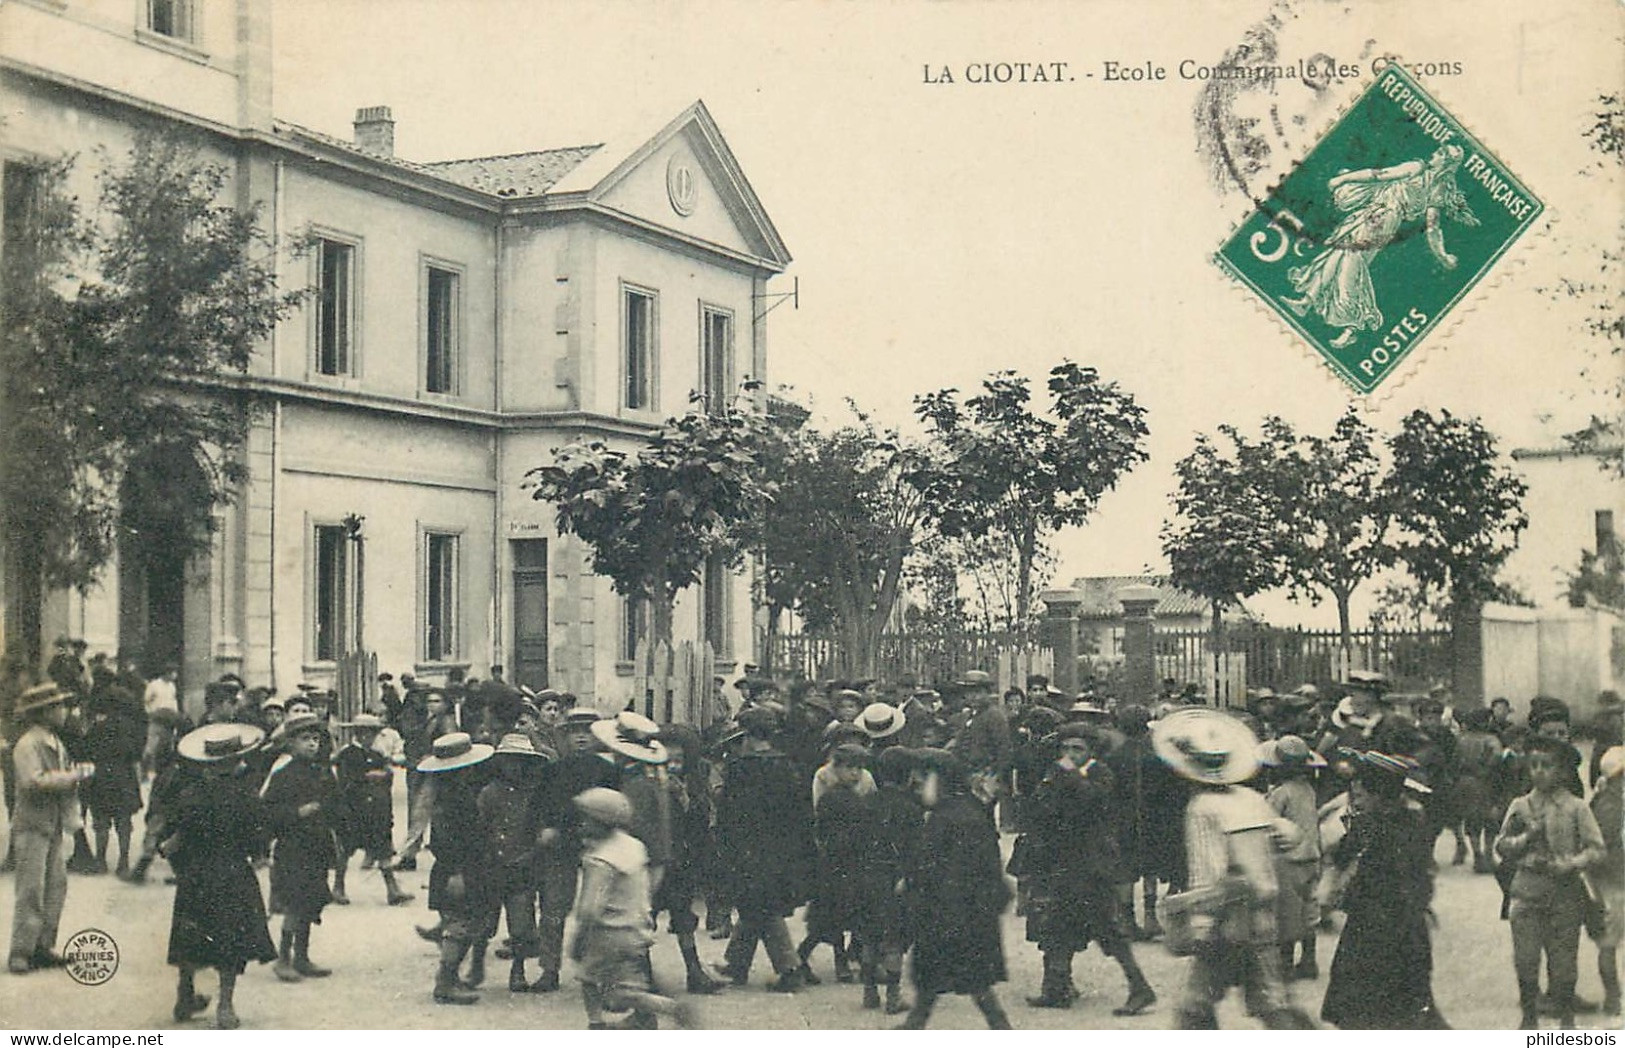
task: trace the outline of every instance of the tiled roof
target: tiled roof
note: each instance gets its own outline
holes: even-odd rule
[[[596,152],[603,148],[601,144],[536,151],[498,156],[420,163],[360,148],[354,142],[289,122],[277,121],[276,128],[281,132],[319,142],[329,147],[346,151],[373,161],[494,195],[506,197],[538,195],[545,192]]]
[[[504,197],[523,197],[540,195],[556,184],[589,157],[602,148],[602,144],[596,144],[489,157],[443,161],[422,165],[426,170],[443,178],[480,191]]]
[[[1148,585],[1156,588],[1161,595],[1153,613],[1156,617],[1186,617],[1207,615],[1210,611],[1209,603],[1202,598],[1171,586],[1166,576],[1143,575],[1135,576],[1086,577],[1073,580],[1070,588],[1082,597],[1077,613],[1079,619],[1113,619],[1122,617],[1123,609],[1117,595],[1130,586]]]
[[[398,157],[360,148],[354,142],[289,122],[278,120],[275,124],[276,131],[316,141],[332,148],[343,150],[374,161],[417,173],[445,178],[430,166],[405,160]]]

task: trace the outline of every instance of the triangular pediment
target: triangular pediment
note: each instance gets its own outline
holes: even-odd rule
[[[763,261],[771,268],[782,269],[790,260],[789,253],[703,103],[697,102],[627,154],[607,147],[550,189],[549,196],[578,192],[588,201],[680,235]]]

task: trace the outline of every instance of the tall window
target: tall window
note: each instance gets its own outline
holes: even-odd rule
[[[649,606],[643,597],[621,597],[622,608],[619,653],[619,661],[631,661],[636,657],[639,644],[643,641],[648,631]]]
[[[426,274],[425,289],[426,369],[425,388],[429,393],[456,393],[460,295],[459,273],[429,265]]]
[[[324,375],[348,375],[353,373],[354,245],[321,238],[317,251],[317,371]]]
[[[193,0],[147,0],[147,28],[157,34],[189,42],[194,38]]]
[[[317,660],[324,661],[336,660],[345,653],[348,628],[349,570],[349,534],[343,525],[320,525],[315,528],[315,636],[314,653]]]
[[[626,288],[623,292],[623,335],[624,339],[625,407],[629,409],[649,410],[654,408],[654,384],[656,301],[652,293]]]
[[[701,343],[700,364],[701,393],[707,412],[720,415],[726,410],[733,391],[733,317],[729,313],[709,307],[701,307]]]
[[[702,634],[719,658],[724,658],[730,653],[730,586],[731,574],[723,557],[719,554],[710,557],[706,562],[702,587],[703,603]]]
[[[425,632],[424,655],[427,661],[451,661],[457,656],[457,535],[430,533],[426,537],[425,562],[426,567],[425,602]]]

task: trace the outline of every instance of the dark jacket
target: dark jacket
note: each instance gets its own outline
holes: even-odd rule
[[[908,904],[914,943],[913,979],[920,991],[967,993],[979,991],[1007,978],[999,919],[1010,898],[1002,872],[997,830],[987,809],[967,793],[944,796],[926,818],[921,846],[908,881]]]
[[[717,802],[717,849],[733,899],[740,912],[787,915],[808,898],[814,855],[813,825],[810,794],[801,770],[792,759],[774,749],[737,755],[726,762],[722,789]]]
[[[264,853],[266,844],[265,807],[247,777],[219,778],[202,774],[187,765],[170,772],[171,799],[166,806],[175,842],[168,855],[176,880],[168,953],[169,964],[239,970],[247,962],[275,960],[276,952],[267,930],[266,909],[251,861]]]
[[[267,822],[275,842],[270,886],[271,912],[305,915],[317,918],[331,898],[326,875],[337,859],[333,827],[339,810],[337,784],[329,765],[319,758],[314,760],[295,758],[271,775],[264,788],[263,796]],[[297,809],[313,801],[321,806],[313,815],[300,816]]]

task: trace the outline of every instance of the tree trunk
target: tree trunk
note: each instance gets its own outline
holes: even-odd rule
[[[673,642],[673,625],[675,593],[662,585],[650,598],[652,644],[657,645],[663,642],[670,646]]]
[[[1350,600],[1352,591],[1333,591],[1338,611],[1342,665],[1345,671],[1352,667],[1352,640],[1351,635]]]
[[[1214,703],[1218,706],[1218,694],[1221,669],[1223,634],[1222,605],[1220,601],[1216,599],[1211,602],[1211,633],[1210,642],[1214,674]]]
[[[1027,650],[1031,645],[1031,635],[1029,615],[1031,601],[1032,569],[1036,551],[1036,522],[1029,520],[1024,524],[1018,547],[1018,569],[1015,630],[1019,650]]]

